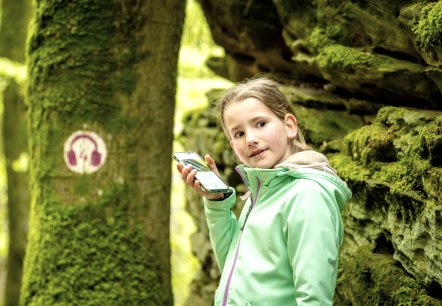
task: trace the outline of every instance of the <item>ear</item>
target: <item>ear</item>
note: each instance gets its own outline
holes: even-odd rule
[[[284,122],[286,126],[288,139],[292,139],[296,138],[298,130],[297,121],[294,115],[292,114],[286,114],[284,120]]]

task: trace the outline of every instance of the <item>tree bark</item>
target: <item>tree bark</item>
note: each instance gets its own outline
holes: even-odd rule
[[[35,19],[35,29],[30,41],[29,52],[29,82],[31,149],[31,184],[33,197],[31,205],[30,233],[25,265],[21,301],[21,305],[173,305],[171,285],[169,231],[171,159],[178,51],[184,16],[184,2],[179,0],[159,1],[90,0],[86,1],[38,1]],[[100,169],[94,173],[77,174],[70,171],[65,162],[64,143],[74,131],[92,131],[104,140],[107,150],[107,157]]]
[[[22,271],[26,245],[26,237],[28,232],[29,198],[29,172],[26,165],[19,167],[15,166],[14,162],[27,159],[28,145],[28,139],[26,113],[23,88],[21,84],[17,84],[16,80],[11,79],[3,94],[4,111],[3,116],[3,144],[6,163],[8,210],[9,236],[7,267],[7,275],[3,302],[5,306],[18,305],[21,283]],[[31,3],[27,0],[2,0],[2,20],[0,38],[0,55],[18,63],[25,63],[25,47],[27,31],[31,10]]]

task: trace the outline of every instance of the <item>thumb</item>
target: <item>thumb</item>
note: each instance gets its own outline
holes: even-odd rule
[[[219,175],[219,174],[215,161],[210,155],[206,154],[205,157],[205,161],[211,169],[213,171],[217,174]]]

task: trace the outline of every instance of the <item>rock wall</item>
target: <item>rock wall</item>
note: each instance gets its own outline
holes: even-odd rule
[[[340,269],[335,299],[335,305],[442,305],[442,92],[442,1],[379,1],[374,0],[344,1],[325,0],[311,1],[266,0],[260,1],[225,1],[205,0],[201,2],[214,38],[226,51],[225,58],[210,58],[206,64],[219,74],[235,82],[260,72],[269,74],[284,84],[283,90],[293,104],[301,127],[312,145],[327,156],[340,175],[347,181],[353,192],[353,198],[344,213],[346,235],[341,251]],[[229,184],[242,191],[240,180],[232,170],[235,160],[218,124],[215,110],[211,107],[186,114],[181,139],[186,149],[213,154]],[[219,274],[208,240],[207,228],[200,198],[188,193],[188,208],[199,230],[193,237],[193,248],[202,266],[192,286],[192,293],[187,305],[211,305]],[[209,100],[214,101],[215,90],[209,94]],[[237,211],[241,210],[242,202],[238,200]]]
[[[337,289],[340,305],[404,305],[408,303],[412,305],[442,305],[442,266],[441,262],[442,246],[442,165],[441,161],[442,137],[442,112],[392,107],[384,107],[378,113],[374,122],[350,133],[343,140],[340,153],[329,155],[330,161],[350,184],[354,197],[345,211],[345,242],[341,250],[341,278]]]

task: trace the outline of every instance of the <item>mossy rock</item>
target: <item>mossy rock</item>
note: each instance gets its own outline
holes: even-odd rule
[[[442,279],[442,270],[439,265],[442,237],[441,230],[442,198],[440,192],[442,188],[442,169],[439,163],[440,153],[442,112],[435,111],[389,107],[385,107],[380,110],[373,124],[352,132],[345,137],[341,153],[329,155],[329,159],[340,175],[347,181],[353,192],[353,198],[346,209],[344,216],[347,240],[344,250],[350,260],[358,260],[359,247],[373,245],[374,249],[387,249],[389,254],[417,286],[423,287],[418,297],[409,296],[402,301],[396,299],[393,293],[411,294],[415,285],[394,290],[377,300],[370,301],[369,305],[408,305],[413,302],[419,305],[440,305],[431,298],[441,299],[437,292],[441,289]],[[379,246],[379,241],[383,241],[384,248]],[[353,281],[354,276],[346,276]]]
[[[390,254],[374,252],[373,247],[369,245],[358,247],[352,256],[347,256],[344,252],[341,257],[339,276],[337,283],[337,291],[335,301],[335,305],[351,305],[355,306],[376,305],[389,305],[393,306],[402,305],[442,305],[442,301],[429,295],[427,289],[404,271],[396,262]]]

